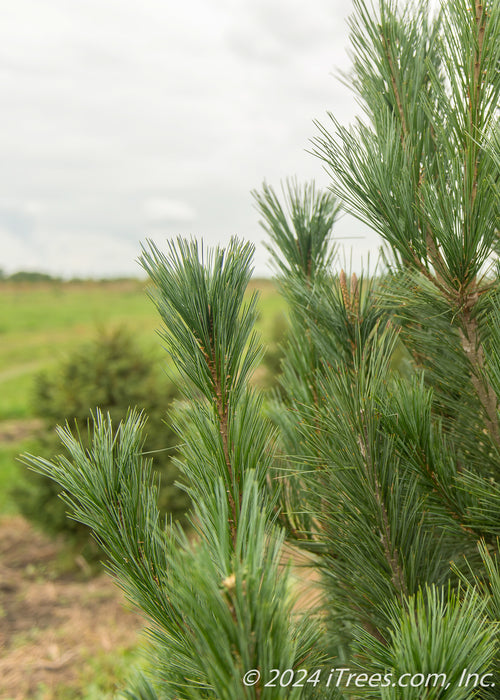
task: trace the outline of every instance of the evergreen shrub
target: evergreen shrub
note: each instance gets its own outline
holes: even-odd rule
[[[91,413],[99,406],[117,422],[124,419],[130,406],[135,406],[147,415],[145,449],[152,454],[153,468],[160,476],[159,508],[163,516],[185,522],[185,512],[189,504],[186,494],[174,484],[181,476],[173,461],[177,448],[177,437],[167,420],[170,407],[180,395],[175,383],[168,379],[159,365],[139,345],[129,329],[121,326],[101,329],[93,340],[84,343],[72,353],[53,371],[40,373],[36,378],[33,398],[34,412],[44,420],[44,429],[37,448],[45,457],[52,457],[60,452],[60,442],[54,430],[56,425],[67,423],[72,432],[88,444],[87,426]],[[76,521],[67,518],[65,505],[60,498],[60,489],[54,481],[28,469],[26,483],[16,488],[13,495],[22,514],[51,534],[64,533],[71,538],[86,558],[94,559],[102,555],[89,538],[89,530]]]

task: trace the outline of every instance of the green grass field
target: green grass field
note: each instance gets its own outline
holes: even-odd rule
[[[31,390],[35,375],[41,370],[55,366],[67,353],[95,335],[98,328],[111,324],[124,324],[134,329],[145,344],[155,345],[156,312],[139,281],[113,283],[35,284],[0,284],[0,419],[28,417],[31,413]]]
[[[161,341],[155,331],[160,326],[160,319],[147,293],[145,281],[131,281],[101,282],[22,284],[0,284],[0,420],[28,418],[31,414],[31,395],[34,377],[42,370],[52,368],[81,343],[94,337],[100,327],[124,325],[131,329],[147,351],[161,362],[165,356],[161,349]],[[257,280],[249,286],[260,290],[258,328],[265,339],[271,333],[276,316],[284,311],[285,305],[270,281]]]

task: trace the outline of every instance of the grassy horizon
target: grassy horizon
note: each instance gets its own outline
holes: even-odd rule
[[[161,341],[156,332],[160,325],[160,319],[147,291],[148,281],[138,279],[100,281],[1,282],[0,290],[0,420],[29,418],[32,414],[31,396],[34,379],[40,371],[55,368],[73,349],[95,337],[101,328],[122,326],[129,328],[152,360],[161,363],[166,356],[161,347]],[[272,328],[276,315],[285,311],[285,304],[277,292],[272,281],[265,279],[255,279],[250,282],[249,291],[257,288],[260,292],[259,308],[260,316],[257,326],[264,339],[272,334]]]

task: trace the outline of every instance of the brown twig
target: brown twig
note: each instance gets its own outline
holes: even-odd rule
[[[402,595],[408,595],[408,592],[404,576],[397,549],[393,547],[392,542],[391,532],[387,510],[376,470],[376,466],[373,459],[371,452],[368,433],[363,413],[361,419],[362,431],[358,438],[358,444],[366,467],[367,473],[372,483],[373,491],[379,510],[381,516],[380,531],[381,540],[385,557],[390,569],[392,573],[391,581],[398,592]]]
[[[198,336],[196,339],[207,364],[211,376],[213,392],[213,399],[217,413],[219,433],[221,437],[224,457],[228,475],[228,483],[226,489],[231,514],[229,522],[233,546],[236,542],[238,513],[232,489],[234,482],[234,474],[231,460],[229,440],[229,418],[228,403],[224,394],[220,374],[216,365],[215,358],[215,345],[212,310],[209,304],[208,309],[208,328],[209,346],[207,349],[202,341]]]
[[[408,134],[408,129],[403,107],[402,99],[398,88],[396,71],[395,69],[393,57],[390,48],[390,39],[388,38],[381,32],[381,36],[382,44],[384,49],[390,72],[391,80],[391,84],[402,126],[401,141],[403,142]]]
[[[471,369],[471,380],[484,412],[486,426],[496,446],[500,451],[500,432],[497,413],[498,409],[498,399],[496,393],[484,374],[485,362],[484,349],[481,342],[477,318],[473,315],[473,310],[479,299],[479,293],[476,289],[468,294],[464,303],[461,308],[461,318],[462,324],[459,330],[462,347],[470,363]]]

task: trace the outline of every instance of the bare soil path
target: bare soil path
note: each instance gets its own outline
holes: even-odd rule
[[[18,443],[26,438],[30,438],[38,434],[43,428],[43,421],[39,418],[30,418],[26,419],[13,419],[0,421],[0,445],[5,445]]]
[[[59,696],[57,688],[75,685],[74,699],[81,697],[81,687],[86,674],[92,674],[91,657],[110,654],[119,649],[133,648],[137,641],[142,622],[139,617],[125,608],[123,597],[105,573],[87,581],[78,580],[78,575],[56,575],[53,563],[62,546],[34,530],[22,517],[16,516],[0,519],[0,699],[5,700],[56,700]]]

